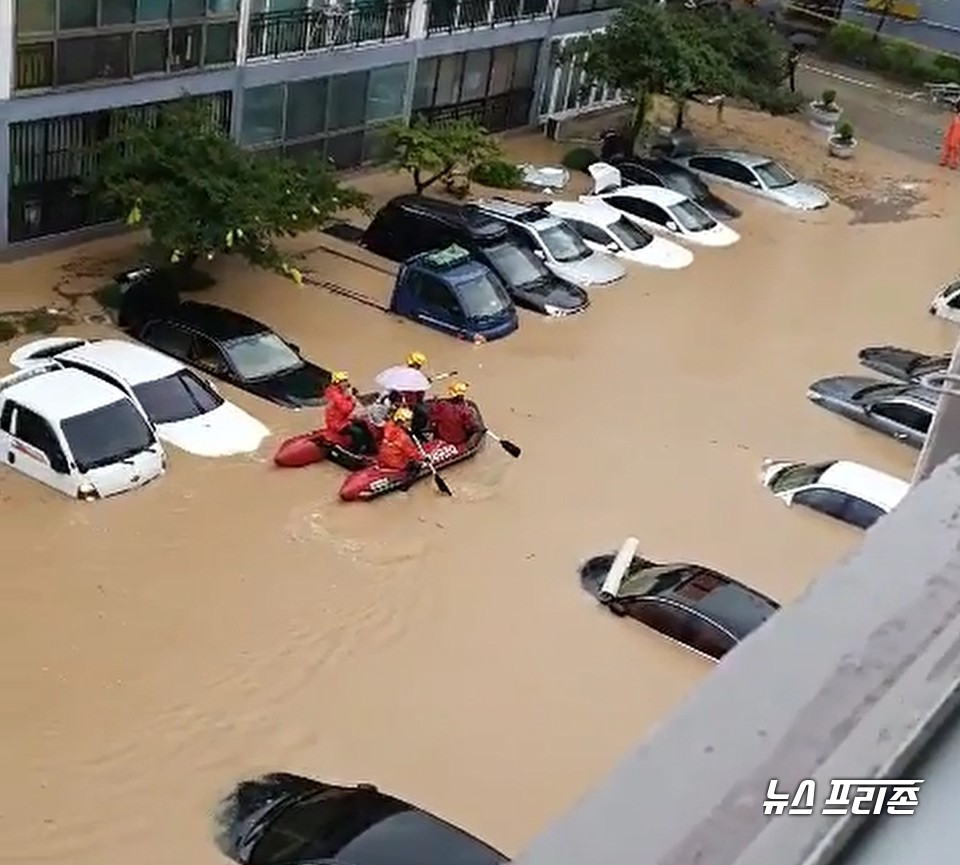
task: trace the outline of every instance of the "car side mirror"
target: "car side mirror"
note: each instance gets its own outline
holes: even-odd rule
[[[61,454],[57,454],[49,459],[51,469],[59,474],[69,474],[69,468],[65,457]]]
[[[535,256],[539,258],[540,259],[545,259],[545,253],[540,249],[534,249],[533,251]]]
[[[300,346],[292,342],[288,342],[288,347],[293,351],[299,355],[300,351]]]
[[[619,247],[617,243],[611,240],[606,246],[607,250],[614,253],[619,251]]]
[[[215,383],[211,379],[206,379],[205,382],[208,387],[215,393],[219,393],[218,389]]]
[[[671,231],[676,232],[678,231],[678,227],[677,223],[671,220],[666,223],[666,228]]]

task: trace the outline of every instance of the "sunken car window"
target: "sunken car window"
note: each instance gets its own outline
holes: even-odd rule
[[[532,254],[526,247],[522,247],[509,243],[504,243],[489,247],[484,247],[484,252],[497,273],[507,284],[517,287],[537,282],[547,276],[549,272],[537,257]]]
[[[114,463],[133,456],[145,450],[154,444],[155,438],[151,428],[129,400],[124,399],[62,421],[60,426],[80,472]]]
[[[232,341],[224,346],[226,352],[241,378],[245,380],[256,380],[294,370],[302,366],[303,362],[291,348],[277,335],[269,332],[257,334]]]
[[[717,225],[717,221],[710,216],[707,212],[690,200],[684,200],[669,207],[671,215],[685,228],[689,231],[694,232],[709,230]]]
[[[621,216],[617,221],[609,225],[608,229],[623,245],[628,250],[636,250],[644,247],[653,241],[653,235],[647,232],[632,222]]]
[[[204,414],[217,408],[223,403],[223,399],[213,391],[197,376],[191,371],[184,369],[170,376],[136,385],[133,390],[150,419],[156,424],[174,423]]]
[[[816,483],[825,472],[835,464],[835,462],[825,462],[811,465],[802,464],[786,469],[779,474],[771,485],[772,492],[780,493],[806,486]]]
[[[319,797],[296,804],[285,810],[271,823],[250,857],[250,865],[287,865],[291,863],[335,859],[351,865],[499,865],[506,861],[499,853],[478,840],[434,817],[397,800],[378,794],[348,792],[340,795]]]
[[[589,257],[592,253],[578,234],[566,224],[559,223],[539,230],[539,236],[555,260],[561,262],[571,262]]]
[[[456,288],[457,296],[464,313],[469,319],[482,319],[500,314],[510,307],[511,301],[497,278],[489,273],[484,273],[473,278],[458,284]]]
[[[777,162],[771,161],[757,165],[752,168],[766,186],[771,189],[780,189],[794,184],[797,182],[795,178],[781,166]]]
[[[708,187],[694,175],[680,172],[671,172],[664,175],[665,186],[694,200],[703,198],[708,195],[709,191]]]

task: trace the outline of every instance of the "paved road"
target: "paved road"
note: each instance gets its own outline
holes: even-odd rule
[[[947,110],[918,99],[913,99],[908,91],[869,73],[833,65],[812,57],[798,69],[797,82],[802,91],[814,97],[825,89],[834,89],[837,93],[837,101],[845,108],[844,118],[853,124],[859,137],[892,150],[927,160],[938,157],[944,127],[949,117]]]

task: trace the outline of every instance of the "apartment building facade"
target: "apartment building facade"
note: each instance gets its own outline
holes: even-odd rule
[[[0,178],[0,249],[74,232],[114,219],[81,191],[92,169],[92,147],[130,117],[187,94],[209,99],[226,129],[245,146],[295,154],[320,151],[343,170],[375,159],[382,146],[384,123],[416,113],[432,119],[474,117],[495,132],[617,101],[617,94],[604,89],[583,90],[573,65],[560,63],[558,47],[563,40],[604,27],[617,0],[0,0],[0,63]]]

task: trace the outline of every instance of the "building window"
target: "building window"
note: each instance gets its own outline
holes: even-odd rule
[[[102,208],[87,194],[82,191],[82,183],[95,171],[97,146],[133,120],[149,122],[158,115],[159,104],[11,124],[9,134],[10,147],[9,198],[9,241],[14,242],[65,232],[115,219],[118,215]],[[231,93],[225,92],[202,98],[224,130],[230,129]]]
[[[623,98],[619,90],[604,86],[588,86],[581,63],[574,56],[561,61],[564,47],[572,40],[578,39],[587,34],[573,34],[573,35],[553,40],[551,44],[551,70],[549,78],[544,82],[544,89],[540,100],[539,111],[541,118],[556,117],[565,114],[573,115],[583,111],[621,103]]]
[[[528,124],[540,42],[532,41],[512,45],[428,59],[418,64],[413,103],[414,111],[427,119],[473,119],[493,132]]]
[[[257,145],[282,140],[283,134],[285,87],[282,83],[247,89],[244,93],[241,127],[241,142],[247,145]]]
[[[327,94],[328,79],[318,79],[292,83],[288,86],[286,136],[290,139],[298,139],[318,135],[324,132],[326,128]]]
[[[17,37],[16,90],[21,91],[176,72],[233,63],[236,57],[238,1],[234,0],[17,0],[15,25]]]
[[[366,109],[366,122],[372,122],[397,117],[403,115],[405,93],[407,89],[408,63],[375,69],[370,72]]]

